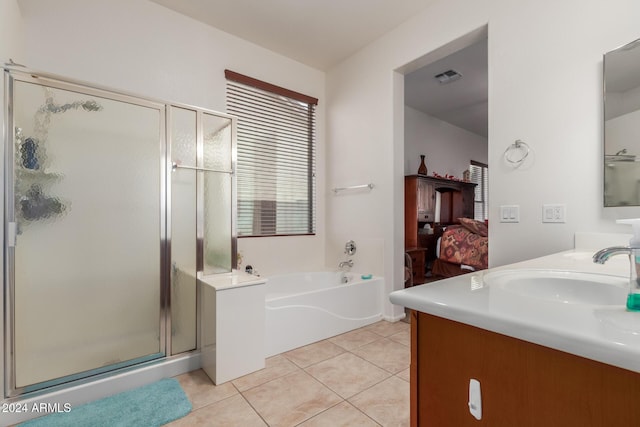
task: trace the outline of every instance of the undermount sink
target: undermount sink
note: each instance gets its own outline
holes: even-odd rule
[[[625,305],[628,289],[628,278],[615,276],[575,272],[547,270],[506,270],[487,273],[482,280],[493,289],[512,293],[523,297],[540,299],[567,304],[612,305]]]

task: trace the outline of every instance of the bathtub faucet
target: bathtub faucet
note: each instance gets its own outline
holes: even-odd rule
[[[353,267],[353,260],[349,259],[350,260],[344,261],[339,263],[339,268],[342,269],[346,267],[350,267],[349,268]]]

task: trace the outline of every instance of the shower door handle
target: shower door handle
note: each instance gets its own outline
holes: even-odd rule
[[[17,242],[17,223],[15,222],[8,222],[7,225],[7,243],[8,247],[15,247]]]

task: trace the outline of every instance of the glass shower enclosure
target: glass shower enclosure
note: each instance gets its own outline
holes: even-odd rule
[[[230,272],[235,262],[234,200],[235,118],[199,108],[170,104],[65,81],[49,76],[5,70],[5,91],[8,109],[5,113],[5,283],[5,396],[14,396],[149,363],[198,348],[197,277],[204,273]]]

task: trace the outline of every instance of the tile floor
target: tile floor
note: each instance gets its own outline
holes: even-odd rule
[[[380,321],[374,324],[266,359],[266,368],[216,387],[201,369],[177,377],[194,408],[188,416],[166,425],[170,427],[203,426],[276,426],[327,427],[350,426],[409,426],[409,390],[410,328],[408,323]]]

